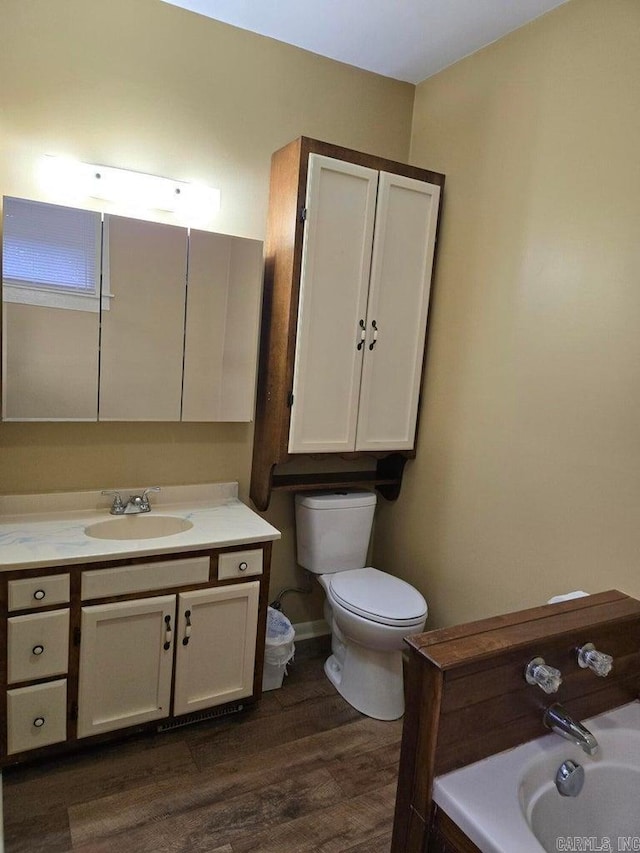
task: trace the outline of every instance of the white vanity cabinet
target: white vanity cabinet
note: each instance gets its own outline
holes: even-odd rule
[[[7,642],[6,658],[2,667],[5,705],[2,764],[17,762],[39,750],[72,748],[95,736],[107,736],[121,729],[154,725],[197,712],[197,719],[210,708],[213,715],[237,709],[260,698],[271,547],[270,541],[204,551],[70,566],[63,573],[62,569],[14,571],[0,577]]]
[[[175,663],[175,692],[172,715],[181,715],[252,695],[258,613],[259,582],[210,588],[168,596],[82,607],[78,710],[78,738],[165,718],[171,715],[171,689]],[[176,603],[179,616],[176,624]]]

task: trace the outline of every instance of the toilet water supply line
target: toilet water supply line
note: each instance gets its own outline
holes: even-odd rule
[[[309,572],[305,572],[305,576],[307,581],[307,587],[292,587],[281,590],[277,595],[275,599],[271,602],[269,606],[279,611],[282,611],[282,600],[285,595],[292,593],[311,594],[312,590],[311,577]]]

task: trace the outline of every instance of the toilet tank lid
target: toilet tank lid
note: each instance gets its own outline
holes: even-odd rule
[[[368,491],[340,491],[328,492],[310,493],[300,493],[296,494],[295,499],[297,505],[313,509],[336,509],[371,506],[376,504],[376,496],[374,492]]]

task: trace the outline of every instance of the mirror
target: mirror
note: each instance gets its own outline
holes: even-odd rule
[[[5,197],[3,223],[3,379],[2,383],[3,415],[6,420],[96,420],[98,400],[98,353],[100,318],[100,259],[101,215],[93,212]]]
[[[262,277],[262,245],[259,241],[13,198],[3,199],[3,357],[2,408],[4,420],[215,421],[248,421],[253,419]]]

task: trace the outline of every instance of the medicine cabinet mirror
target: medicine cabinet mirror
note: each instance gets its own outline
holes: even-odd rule
[[[15,198],[3,198],[2,375],[2,419],[10,421],[246,421],[253,420],[262,275],[262,245],[259,241]]]

